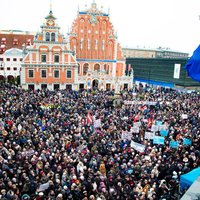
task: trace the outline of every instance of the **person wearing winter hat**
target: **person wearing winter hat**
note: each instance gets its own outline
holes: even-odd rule
[[[63,195],[60,193],[59,193],[56,198],[56,200],[63,200]]]
[[[23,199],[21,200],[30,200],[30,196],[27,194],[23,194],[21,198]]]

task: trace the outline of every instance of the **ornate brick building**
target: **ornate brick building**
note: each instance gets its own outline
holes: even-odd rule
[[[76,56],[78,64],[78,82],[79,88],[87,88],[87,89],[96,87],[103,90],[108,89],[108,90],[115,89],[116,92],[124,88],[132,88],[132,81],[133,77],[131,73],[127,73],[127,68],[125,64],[125,60],[123,56],[122,50],[117,40],[117,37],[112,24],[110,20],[109,14],[108,14],[97,8],[95,1],[91,6],[92,7],[83,11],[79,11],[77,17],[74,21],[71,29],[69,34],[70,48],[76,52]]]
[[[58,89],[78,89],[76,84],[78,73],[78,69],[74,52],[70,51],[64,38],[64,36],[60,34],[60,27],[56,24],[56,19],[50,9],[49,15],[45,18],[45,22],[41,27],[41,32],[36,35],[32,46],[28,49],[28,53],[24,58],[22,65],[21,78],[21,84],[23,88],[28,89],[38,89],[47,88],[51,90]]]
[[[34,38],[34,33],[27,31],[8,30],[0,30],[0,54],[2,54],[7,50],[13,48],[23,49],[27,48],[31,45]]]

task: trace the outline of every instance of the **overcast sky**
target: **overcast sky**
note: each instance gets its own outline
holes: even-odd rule
[[[192,53],[200,43],[200,22],[199,18],[200,12],[200,0],[121,0],[95,0],[100,9],[102,5],[104,11],[108,11],[110,8],[110,17],[115,29],[118,34],[118,39],[122,47],[158,48],[159,46],[192,54]],[[50,7],[50,0],[0,0],[0,29],[2,30],[9,29],[29,31],[33,31],[35,32],[40,30],[40,25],[43,23],[44,17],[48,15]],[[77,10],[84,10],[86,5],[90,6],[93,0],[52,0],[52,6],[54,15],[57,17],[57,21],[63,34],[66,34],[73,21],[77,15]]]

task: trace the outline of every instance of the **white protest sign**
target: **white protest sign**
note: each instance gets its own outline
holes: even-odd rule
[[[132,133],[131,132],[123,131],[122,130],[122,134],[121,139],[124,140],[131,140],[132,138]]]
[[[140,127],[141,126],[141,122],[135,122],[133,125],[133,127]]]
[[[139,143],[132,141],[131,142],[131,147],[140,152],[144,152],[145,150],[145,145],[143,145]]]
[[[187,114],[183,114],[181,115],[182,119],[188,119],[188,115]]]
[[[49,188],[49,182],[42,184],[39,186],[38,192],[44,191]]]
[[[151,128],[152,133],[153,132],[157,132],[159,129],[159,125],[155,125],[153,124]]]
[[[154,138],[155,134],[154,132],[145,132],[145,139],[150,140]]]
[[[139,127],[134,127],[136,126],[132,127],[131,128],[131,132],[134,133],[139,133]]]
[[[99,128],[101,125],[101,119],[98,119],[94,121],[94,128]]]

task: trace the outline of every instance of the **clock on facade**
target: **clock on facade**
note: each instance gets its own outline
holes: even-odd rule
[[[90,18],[90,22],[93,24],[95,24],[97,21],[97,19],[95,15],[93,13]]]
[[[55,24],[54,20],[48,20],[47,23],[48,26],[54,26]]]

